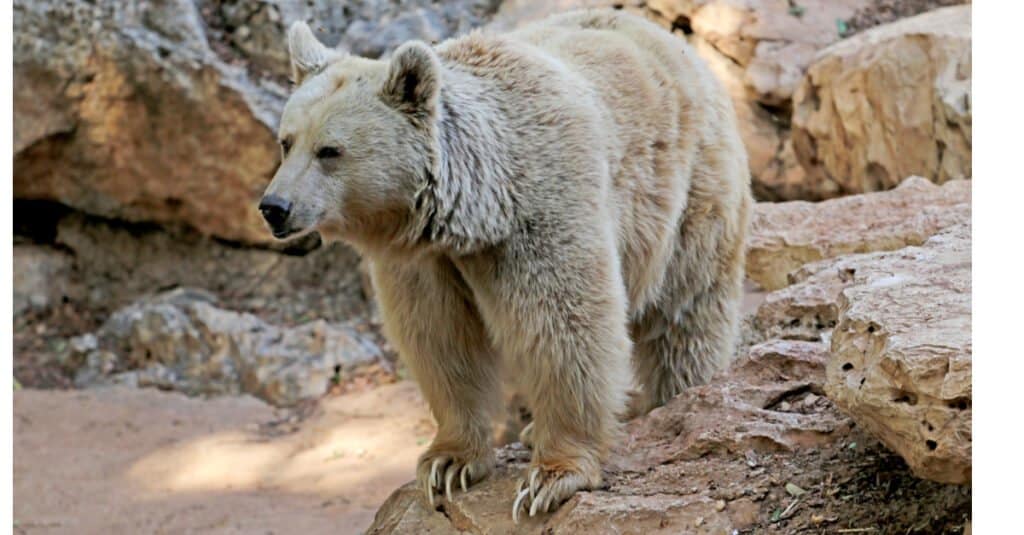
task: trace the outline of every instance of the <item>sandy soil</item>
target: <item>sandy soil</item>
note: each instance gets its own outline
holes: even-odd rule
[[[21,390],[14,394],[14,533],[79,534],[139,533],[314,533],[355,534],[365,529],[390,492],[413,477],[415,460],[435,431],[428,412],[413,384],[407,381],[362,392],[324,399],[297,425],[275,413],[272,408],[252,398],[191,399],[179,394],[143,389],[102,389],[81,391]]]

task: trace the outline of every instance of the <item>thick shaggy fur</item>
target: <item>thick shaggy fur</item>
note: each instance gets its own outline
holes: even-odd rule
[[[639,390],[631,410],[640,413],[662,404],[688,386],[703,383],[730,360],[737,331],[745,241],[751,204],[746,157],[728,96],[685,42],[646,21],[618,11],[583,11],[557,16],[506,35],[475,33],[432,47],[416,42],[405,44],[387,61],[369,61],[324,48],[301,23],[290,34],[296,89],[282,117],[281,136],[288,150],[268,193],[292,202],[287,232],[317,229],[326,237],[348,241],[369,257],[386,332],[423,390],[439,426],[435,440],[420,461],[418,476],[429,497],[474,483],[491,471],[490,412],[500,393],[499,368],[517,377],[532,408],[533,463],[520,498],[532,513],[551,510],[579,489],[600,485],[602,465],[626,409],[632,379]],[[316,157],[324,146],[339,147],[340,157]]]

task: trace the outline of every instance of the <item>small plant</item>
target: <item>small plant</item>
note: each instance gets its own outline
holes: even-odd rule
[[[845,37],[848,32],[849,32],[849,28],[845,20],[840,19],[836,19],[836,24],[839,37]]]

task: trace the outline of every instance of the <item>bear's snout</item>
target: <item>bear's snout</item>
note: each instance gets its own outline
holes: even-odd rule
[[[288,229],[284,226],[291,212],[292,203],[286,199],[273,195],[268,195],[263,197],[259,205],[259,210],[269,225],[273,233],[277,237],[282,237],[288,234]]]

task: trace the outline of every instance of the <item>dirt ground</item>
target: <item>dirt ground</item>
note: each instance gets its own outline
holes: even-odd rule
[[[384,372],[354,377],[320,399],[290,411],[278,410],[250,397],[189,398],[179,393],[123,388],[68,390],[60,371],[39,365],[62,337],[95,321],[80,315],[67,304],[41,321],[29,322],[19,330],[22,358],[16,360],[16,375],[27,387],[14,392],[14,532],[20,534],[167,533],[362,534],[389,494],[413,478],[415,460],[435,433],[432,419],[414,384]],[[679,485],[701,480],[691,492],[707,493],[711,498],[745,503],[753,528],[742,533],[962,533],[970,516],[971,487],[946,486],[916,479],[898,457],[855,428],[846,438],[828,446],[802,452],[765,455],[758,459],[713,456],[681,465],[664,465],[644,477],[665,484],[664,493],[686,493]],[[749,314],[763,300],[763,293],[748,285],[743,308]],[[797,499],[784,487],[791,482],[807,492]]]
[[[19,534],[202,533],[251,533],[268,534],[309,533],[356,534],[368,527],[379,504],[396,488],[411,479],[416,459],[435,432],[429,414],[412,383],[405,382],[325,399],[298,426],[255,398],[191,399],[179,394],[146,389],[40,390],[23,389],[14,393],[14,531]]]
[[[357,534],[369,527],[375,512],[392,491],[413,478],[415,460],[435,432],[430,416],[413,382],[402,382],[324,398],[300,413],[277,411],[255,399],[224,397],[202,400],[150,389],[20,390],[14,394],[14,533],[56,534],[163,533]],[[914,478],[901,459],[856,429],[844,439],[825,448],[747,458],[713,456],[688,463],[665,465],[644,476],[646,492],[680,492],[682,482],[715,499],[745,503],[755,527],[742,533],[881,533],[960,534],[970,516],[971,488],[942,485]],[[789,482],[808,492],[797,499],[786,490]],[[628,484],[629,474],[612,479],[612,487]]]

